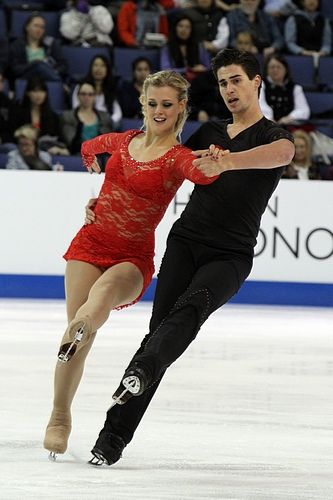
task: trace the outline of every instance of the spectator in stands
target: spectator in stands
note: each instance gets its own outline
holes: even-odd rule
[[[53,81],[58,81],[66,78],[67,70],[67,65],[65,59],[63,58],[61,46],[59,41],[49,36],[45,36],[45,18],[39,13],[33,13],[27,20],[24,25],[24,36],[13,41],[10,46],[10,70],[15,78],[27,78],[33,75],[37,75],[46,80]]]
[[[108,112],[111,118],[114,130],[118,129],[122,118],[122,111],[119,103],[117,99],[116,81],[113,75],[111,64],[106,56],[102,55],[97,55],[92,60],[87,74],[83,80],[90,83],[94,86],[96,92],[95,101],[95,110],[104,111]],[[78,96],[79,85],[75,86],[72,96],[72,107],[75,108],[79,105]]]
[[[290,76],[289,66],[286,60],[280,54],[271,54],[265,61],[262,87],[260,95],[260,103],[261,109],[265,117],[284,125],[295,123],[309,119],[311,112],[302,87],[294,83]]]
[[[232,47],[236,47],[236,37],[239,32],[247,31],[252,34],[254,46],[256,47],[256,52],[262,53],[267,56],[275,51],[283,49],[284,44],[284,40],[274,19],[260,8],[259,7],[260,0],[240,0],[239,8],[235,9],[227,15],[227,18],[230,30],[230,44]]]
[[[223,119],[231,118],[231,114],[227,108],[224,102],[220,97],[219,88],[215,76],[211,70],[201,74],[196,78],[193,81],[190,88],[190,110],[189,119],[198,121],[202,123],[214,118]]]
[[[91,139],[101,134],[107,133],[112,131],[112,123],[109,113],[104,111],[98,111],[95,107],[96,91],[94,86],[90,83],[84,81],[79,84],[78,93],[79,106],[73,110],[64,111],[61,117],[61,136],[68,148],[71,154],[79,154],[82,142],[86,140]]]
[[[264,0],[264,6],[263,10],[268,14],[277,18],[282,17],[286,17],[294,13],[297,9],[296,3],[291,0]]]
[[[118,37],[121,44],[128,47],[140,47],[144,46],[146,33],[160,33],[168,37],[168,24],[164,9],[161,4],[156,0],[126,0],[121,7],[117,19],[117,23]]]
[[[202,44],[197,41],[194,34],[192,20],[185,14],[181,12],[173,21],[170,31],[167,45],[161,49],[161,54],[160,65],[162,70],[167,69],[172,69],[184,75],[190,81],[201,73],[210,69],[210,58],[208,53],[204,48]]]
[[[88,0],[71,0],[69,9],[61,14],[60,21],[60,34],[70,43],[79,46],[93,47],[100,46],[112,46],[113,42],[110,36],[114,26],[114,23],[111,15],[107,8],[102,5],[91,6]]]
[[[288,18],[285,24],[285,38],[288,50],[293,54],[298,55],[313,56],[316,64],[319,57],[330,54],[332,47],[332,33],[330,23],[319,10],[319,0],[300,0],[302,8],[296,11],[296,13]]]
[[[321,178],[320,175],[319,165],[313,161],[312,154],[312,143],[311,138],[308,133],[303,130],[297,130],[293,132],[295,149],[295,154],[292,161],[285,169],[283,176],[283,178],[306,180],[317,180]]]
[[[57,139],[59,132],[59,119],[57,114],[50,108],[48,97],[48,89],[46,84],[39,76],[34,76],[28,79],[22,100],[14,102],[10,111],[9,126],[11,133],[14,136],[17,129],[23,125],[28,124],[39,131],[39,137],[50,136]]]
[[[17,149],[13,150],[8,153],[8,160],[6,165],[6,169],[33,170],[52,170],[52,165],[51,156],[46,152],[38,150],[37,139],[38,141],[38,130],[30,125],[24,125],[16,130],[15,134],[15,138],[17,142]]]
[[[252,34],[248,31],[240,31],[236,36],[235,43],[235,47],[239,50],[246,51],[254,54],[257,53],[257,49],[254,44]]]
[[[186,13],[192,21],[194,34],[194,39],[202,43],[205,49],[211,54],[215,54],[220,50],[224,48],[228,45],[229,35],[229,29],[227,19],[221,9],[217,7],[215,0],[196,0],[196,6],[184,10],[184,13]]]
[[[0,72],[0,144],[6,143],[11,141],[12,139],[9,129],[9,113],[11,106],[12,102],[11,100],[5,91],[4,87],[5,81],[3,73]]]
[[[123,116],[127,118],[142,118],[142,106],[139,99],[143,89],[143,84],[148,74],[152,72],[152,69],[150,60],[144,57],[138,57],[132,63],[132,81],[124,81],[119,84],[119,98]]]

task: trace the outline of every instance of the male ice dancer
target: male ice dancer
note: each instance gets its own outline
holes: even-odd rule
[[[125,446],[129,443],[155,392],[167,368],[181,355],[196,336],[201,326],[212,313],[228,301],[238,290],[251,271],[254,249],[262,215],[281,176],[283,166],[290,162],[295,152],[291,135],[279,126],[263,117],[258,100],[261,83],[260,68],[256,58],[252,54],[232,49],[223,49],[213,60],[212,65],[222,97],[233,116],[233,120],[205,123],[188,141],[186,145],[195,150],[208,149],[209,155],[195,159],[194,163],[210,176],[223,172],[215,182],[207,186],[196,185],[186,208],[169,233],[166,250],[159,274],[149,331],[125,372],[120,385],[113,397],[118,402],[108,411],[106,421],[92,450],[94,457],[91,462],[98,465],[104,463],[110,465],[118,461]],[[230,151],[229,155],[222,152],[212,144]]]

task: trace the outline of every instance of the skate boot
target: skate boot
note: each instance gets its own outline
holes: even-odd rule
[[[123,404],[127,402],[132,396],[139,396],[146,390],[150,383],[151,379],[150,372],[140,364],[135,361],[126,371],[123,377],[120,385],[112,397],[114,400],[114,404]]]
[[[73,356],[77,350],[79,346],[82,347],[88,342],[91,336],[92,332],[92,327],[91,322],[89,317],[83,317],[83,318],[74,320],[70,323],[64,335],[63,339],[63,343],[60,348],[58,355],[58,360],[63,363],[67,363]]]
[[[49,457],[51,460],[55,460],[57,454],[62,454],[66,452],[68,440],[71,430],[71,417],[70,412],[66,412],[57,410],[53,410],[50,420],[47,426],[43,446],[44,444],[44,448],[50,451]]]
[[[93,458],[89,462],[91,465],[98,466],[105,464],[110,466],[115,463],[121,458],[123,449],[125,448],[126,444],[121,437],[108,431],[107,429],[103,428],[100,433],[98,438],[91,452],[93,454]]]

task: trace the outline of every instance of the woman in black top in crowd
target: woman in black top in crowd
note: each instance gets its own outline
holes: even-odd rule
[[[125,80],[120,83],[118,92],[120,104],[124,118],[142,118],[142,106],[139,100],[142,90],[144,81],[152,69],[150,60],[144,57],[137,57],[132,63],[132,80],[130,81]]]
[[[260,97],[260,106],[265,117],[285,126],[286,124],[308,120],[310,116],[310,109],[303,90],[302,86],[294,83],[291,77],[288,64],[284,57],[278,54],[271,54],[266,58],[264,69],[264,77]]]
[[[24,25],[23,36],[12,42],[10,46],[10,70],[14,78],[27,78],[33,75],[37,75],[48,81],[59,81],[64,80],[67,74],[67,64],[63,56],[60,42],[52,37],[45,35],[45,18],[38,12],[32,14],[27,20]]]
[[[108,112],[112,121],[113,129],[116,130],[119,126],[122,117],[122,113],[120,105],[118,101],[116,81],[112,71],[112,67],[108,59],[105,55],[101,54],[95,56],[92,60],[87,75],[83,80],[87,83],[89,83],[94,86],[96,94],[95,97],[95,109],[99,111]],[[74,89],[72,96],[72,108],[75,109],[79,104],[78,94],[79,84]]]
[[[39,137],[48,136],[57,137],[59,133],[59,120],[57,114],[51,109],[48,98],[48,89],[46,84],[42,79],[37,76],[32,76],[27,82],[22,100],[14,102],[11,109],[9,123],[12,136],[19,127],[23,125],[28,124],[39,130]]]
[[[161,69],[173,69],[187,76],[191,73],[192,78],[201,73],[207,71],[210,67],[210,58],[203,46],[196,37],[194,32],[192,19],[187,15],[183,13],[174,18],[171,26],[167,45],[161,49],[161,58],[160,63]]]

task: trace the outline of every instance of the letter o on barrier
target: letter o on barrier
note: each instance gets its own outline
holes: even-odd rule
[[[329,229],[325,228],[316,228],[309,233],[305,241],[306,249],[310,256],[318,260],[324,260],[330,258],[333,254],[333,234]],[[319,232],[319,231],[327,233],[331,238],[332,242],[332,247],[326,255],[321,256],[315,255],[313,251],[311,251],[310,246],[310,240],[314,234]]]

